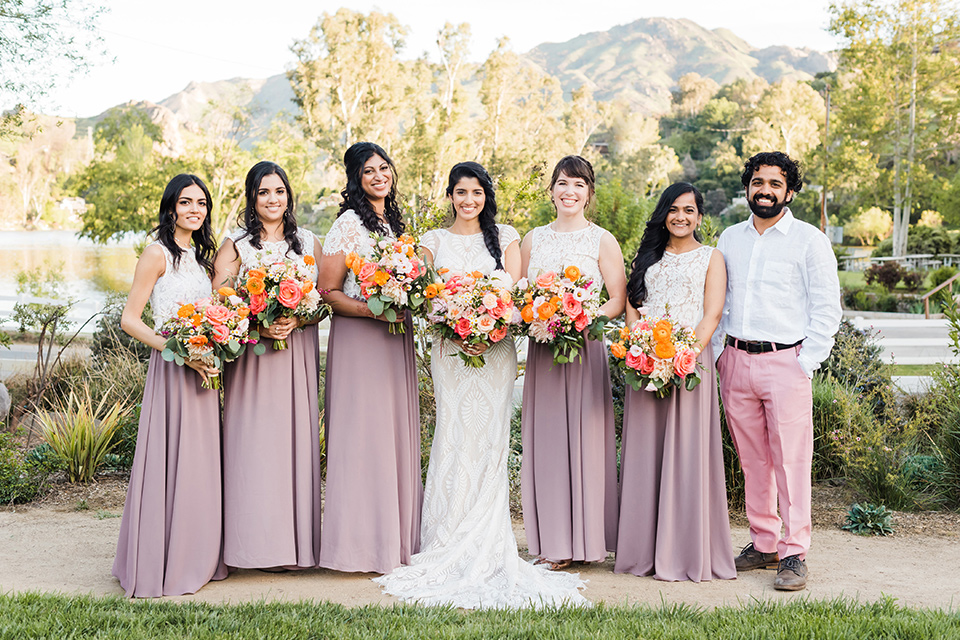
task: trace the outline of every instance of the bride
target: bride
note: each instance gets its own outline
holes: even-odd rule
[[[483,345],[464,345],[458,341],[435,338],[432,350],[432,369],[437,407],[437,420],[426,483],[422,515],[420,552],[412,557],[410,564],[374,580],[389,594],[428,605],[450,605],[461,608],[505,608],[588,603],[578,591],[585,586],[577,574],[554,573],[520,559],[509,515],[508,481],[509,427],[517,359],[514,341],[504,339],[488,349]],[[506,270],[515,281],[521,268],[518,232],[510,226],[495,224],[496,206],[493,184],[486,170],[474,161],[455,164],[450,173],[447,191],[456,218],[450,228],[433,230],[424,235],[421,242],[435,268],[456,272]],[[486,363],[482,368],[468,368],[456,354],[459,349],[471,355],[484,355]]]

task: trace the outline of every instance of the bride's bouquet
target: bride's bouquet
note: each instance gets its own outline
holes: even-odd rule
[[[444,338],[461,340],[464,345],[484,345],[489,346],[502,340],[508,335],[510,325],[519,321],[511,294],[512,278],[505,271],[497,270],[487,277],[478,271],[463,274],[454,272],[445,280],[440,280],[427,286],[423,295],[429,300],[426,318]],[[467,366],[480,368],[486,364],[483,355],[470,355],[461,351],[457,354]],[[439,269],[439,275],[445,275],[449,270]]]
[[[237,279],[237,289],[248,302],[250,312],[264,327],[268,327],[279,317],[296,317],[305,322],[320,320],[328,316],[331,310],[328,304],[323,303],[320,293],[314,285],[315,259],[309,254],[297,260],[287,259],[249,269]],[[273,349],[280,350],[288,348],[286,340],[274,340]]]
[[[433,282],[425,264],[417,254],[417,244],[411,235],[403,234],[397,240],[374,235],[374,248],[369,260],[365,259],[355,252],[348,253],[345,259],[347,268],[352,270],[360,284],[361,293],[372,313],[377,316],[382,315],[388,320],[390,333],[405,332],[404,325],[398,322],[406,308],[415,313],[423,307],[426,299],[424,294],[426,287]]]
[[[661,317],[644,315],[631,329],[624,327],[610,334],[611,342],[611,353],[624,373],[625,382],[638,391],[642,389],[655,393],[658,398],[667,398],[675,387],[691,390],[701,381],[697,369],[696,335],[691,328],[674,323],[668,313]]]
[[[166,320],[161,327],[160,335],[168,339],[161,354],[164,360],[183,366],[188,359],[198,360],[219,369],[227,362],[237,359],[245,351],[247,344],[255,344],[254,350],[264,347],[258,343],[259,333],[250,329],[250,309],[232,288],[224,287],[218,291],[223,300],[212,297],[181,305],[175,316]],[[203,384],[203,388],[221,388],[219,374],[207,378]]]
[[[551,271],[541,273],[531,283],[524,278],[517,282],[514,295],[515,303],[521,310],[521,317],[527,334],[536,342],[550,345],[553,353],[554,364],[564,364],[572,361],[579,356],[585,342],[584,329],[591,339],[602,338],[602,332],[608,318],[599,313],[599,283],[584,275],[577,266],[567,266],[561,274]]]

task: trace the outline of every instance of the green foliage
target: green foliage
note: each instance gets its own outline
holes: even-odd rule
[[[941,227],[914,226],[910,228],[905,255],[936,255],[954,253],[953,246],[953,239],[947,230]],[[887,238],[879,243],[876,248],[872,251],[871,256],[876,257],[886,257],[892,255],[892,238]]]
[[[0,504],[18,504],[32,501],[42,493],[50,473],[57,469],[57,462],[42,451],[32,450],[26,454],[19,448],[12,434],[0,431]]]
[[[639,197],[636,193],[627,191],[619,179],[614,179],[608,182],[603,180],[596,185],[595,202],[588,213],[591,221],[612,233],[620,245],[625,260],[631,260],[640,242],[646,223],[656,203],[652,198]]]
[[[931,290],[942,284],[957,274],[957,268],[952,266],[943,266],[931,272],[929,277]],[[942,289],[932,296],[931,299],[942,304],[947,302],[953,292],[960,290],[960,278],[951,285]]]
[[[867,503],[854,503],[850,508],[846,516],[846,523],[840,528],[861,535],[870,535],[885,536],[893,533],[892,518],[892,512],[884,506]]]
[[[95,407],[87,390],[82,397],[72,391],[66,400],[58,402],[56,412],[41,412],[37,414],[43,437],[63,463],[70,482],[84,483],[92,480],[104,457],[112,448],[115,434],[121,427],[127,408],[119,404],[109,406],[102,399]]]

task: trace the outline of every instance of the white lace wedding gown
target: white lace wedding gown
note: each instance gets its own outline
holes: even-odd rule
[[[579,592],[584,585],[577,574],[554,573],[520,559],[509,513],[508,478],[509,428],[517,363],[515,343],[507,338],[486,351],[484,368],[465,367],[452,342],[435,337],[432,350],[432,368],[437,408],[437,419],[425,489],[422,515],[420,552],[412,557],[411,563],[374,580],[387,592],[400,598],[428,605],[450,605],[461,608],[512,608],[589,603]],[[460,236],[443,229],[426,233],[421,242],[433,253],[435,266],[457,272],[479,270],[488,274],[496,267],[481,235]],[[520,237],[512,227],[498,224],[502,250]]]

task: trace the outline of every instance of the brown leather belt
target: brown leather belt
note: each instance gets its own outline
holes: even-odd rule
[[[784,350],[793,348],[801,344],[802,340],[789,344],[778,343],[763,341],[750,341],[738,339],[728,335],[726,339],[726,344],[738,349],[752,354],[765,353]]]

